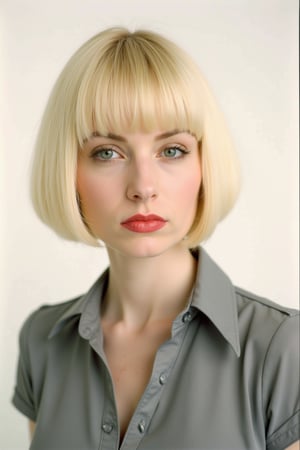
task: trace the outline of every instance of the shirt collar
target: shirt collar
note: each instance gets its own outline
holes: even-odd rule
[[[240,354],[240,348],[238,328],[238,318],[235,291],[233,286],[230,280],[227,276],[209,256],[203,248],[199,247],[193,253],[198,260],[198,267],[196,280],[193,291],[191,301],[191,306],[197,308],[200,312],[204,313],[219,331],[232,347],[238,357]],[[80,317],[79,328],[80,335],[86,339],[90,339],[94,335],[99,333],[99,316],[100,300],[106,288],[109,274],[108,268],[94,284],[88,292],[78,299],[70,303],[70,305],[54,324],[48,336],[50,339],[62,329],[66,322],[75,317]]]
[[[206,315],[232,347],[236,354],[240,357],[240,347],[238,323],[238,316],[235,290],[233,285],[228,277],[210,257],[202,247],[198,247],[194,253],[198,261],[198,270],[190,304]]]

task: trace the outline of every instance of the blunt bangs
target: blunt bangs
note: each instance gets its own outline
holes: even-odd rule
[[[178,129],[191,131],[199,141],[202,133],[201,118],[201,103],[195,101],[195,89],[190,88],[198,84],[194,78],[196,73],[187,72],[182,56],[176,58],[173,50],[172,57],[165,47],[155,42],[151,42],[147,32],[147,39],[143,36],[143,32],[139,31],[116,41],[113,46],[101,55],[96,64],[86,65],[87,69],[79,89],[76,108],[76,132],[79,146],[96,131],[104,135],[110,132],[121,133],[125,130],[129,132],[141,131],[148,132],[155,130],[167,130]]]

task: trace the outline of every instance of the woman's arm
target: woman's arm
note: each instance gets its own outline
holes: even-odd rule
[[[30,436],[32,440],[34,434],[35,426],[36,425],[35,422],[34,422],[30,420],[29,423]],[[294,450],[293,448],[290,450]]]

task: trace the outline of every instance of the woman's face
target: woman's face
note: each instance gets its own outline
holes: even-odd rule
[[[132,133],[124,133],[117,135],[100,136],[96,133],[85,143],[78,156],[77,182],[77,190],[80,197],[82,212],[88,225],[94,234],[106,244],[110,251],[114,250],[120,253],[137,257],[155,256],[160,254],[174,246],[178,246],[189,230],[194,220],[201,182],[201,171],[199,150],[196,138],[189,133],[175,130],[170,132]]]

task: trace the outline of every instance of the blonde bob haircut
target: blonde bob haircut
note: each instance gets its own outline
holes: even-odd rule
[[[99,237],[95,237],[85,222],[76,190],[77,156],[84,142],[95,132],[102,134],[142,131],[175,130],[190,131],[198,141],[201,154],[202,182],[196,216],[185,242],[190,249],[209,237],[218,223],[232,208],[239,191],[239,170],[233,146],[221,113],[199,69],[189,56],[172,42],[154,32],[142,30],[131,32],[123,28],[112,28],[99,33],[84,44],[69,60],[58,79],[51,94],[42,119],[36,143],[32,172],[31,193],[34,207],[41,220],[66,239],[83,242],[90,245],[99,246]]]

